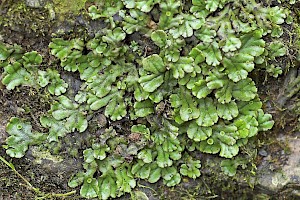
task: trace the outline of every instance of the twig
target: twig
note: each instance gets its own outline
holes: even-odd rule
[[[33,187],[31,183],[16,170],[13,164],[7,161],[6,159],[1,156],[0,155],[0,160],[4,163],[11,169],[12,169],[14,173],[24,181],[30,190],[34,191],[37,195],[38,196],[42,196],[35,199],[45,199],[49,197],[65,197],[76,193],[76,190],[71,191],[66,193],[60,194],[52,193],[48,193],[46,194],[40,191],[40,189],[38,188]]]
[[[1,156],[0,155],[0,160],[5,163],[8,167],[12,169],[15,174],[19,177],[26,183],[29,188],[35,192],[39,192],[39,189],[32,186],[30,182],[17,171],[16,170],[13,164],[8,162],[9,161],[7,161]]]

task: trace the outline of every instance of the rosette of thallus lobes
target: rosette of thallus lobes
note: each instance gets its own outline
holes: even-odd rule
[[[137,179],[144,179],[153,184],[162,178],[164,184],[171,187],[180,183],[182,175],[195,179],[201,175],[201,161],[193,155],[199,153],[216,154],[224,158],[233,158],[238,154],[241,147],[260,132],[271,129],[274,123],[270,114],[264,113],[255,82],[250,77],[250,73],[257,69],[264,70],[275,77],[282,72],[281,67],[269,64],[272,59],[286,54],[285,46],[278,39],[282,34],[281,24],[285,23],[289,11],[278,7],[264,7],[255,1],[207,0],[194,0],[186,2],[171,0],[126,0],[95,1],[88,9],[91,18],[105,24],[105,28],[97,32],[94,37],[86,40],[76,38],[67,40],[54,37],[49,45],[50,51],[59,61],[62,70],[79,74],[82,84],[74,96],[67,95],[68,85],[61,79],[58,71],[50,68],[44,71],[31,67],[42,63],[41,58],[34,52],[22,54],[11,47],[1,45],[1,59],[4,64],[9,58],[16,56],[15,62],[6,65],[2,82],[9,89],[24,85],[47,87],[50,93],[57,96],[48,113],[40,117],[41,125],[50,131],[46,133],[32,134],[30,125],[16,118],[12,119],[7,127],[7,131],[10,135],[7,141],[7,153],[14,157],[22,157],[29,146],[46,142],[57,142],[71,132],[90,132],[89,119],[96,113],[102,112],[109,122],[128,120],[132,122],[128,130],[123,132],[112,126],[106,128],[83,152],[83,170],[74,175],[69,182],[70,187],[80,186],[80,193],[83,197],[105,199],[118,197],[131,191],[137,184]],[[33,74],[39,79],[31,79],[29,74]],[[21,141],[23,146],[14,144]],[[271,42],[264,39],[270,37]]]

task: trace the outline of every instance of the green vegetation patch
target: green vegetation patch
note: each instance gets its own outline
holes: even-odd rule
[[[85,4],[87,0],[74,0],[70,1],[66,0],[53,0],[54,8],[55,12],[56,12],[60,14],[65,14],[69,13],[78,14],[81,10],[85,8]]]
[[[87,198],[109,199],[119,197],[136,187],[138,178],[154,184],[161,179],[168,188],[179,184],[184,176],[195,179],[201,175],[201,161],[196,155],[205,153],[218,155],[232,160],[224,160],[220,166],[226,175],[234,176],[237,167],[246,165],[244,160],[233,161],[243,146],[261,131],[270,130],[274,123],[270,114],[264,113],[255,83],[249,74],[255,70],[265,71],[276,78],[283,70],[273,60],[286,54],[288,49],[280,40],[282,33],[281,26],[289,16],[289,10],[278,6],[265,7],[256,1],[208,0],[177,1],[141,0],[137,1],[125,0],[111,0],[107,1],[93,1],[88,10],[90,18],[106,26],[92,38],[75,38],[71,39],[53,38],[49,46],[50,53],[57,58],[61,71],[79,75],[81,85],[73,96],[66,92],[71,89],[67,82],[60,77],[60,71],[50,66],[45,71],[39,68],[44,59],[35,51],[25,53],[21,47],[0,44],[0,64],[4,69],[2,81],[8,91],[21,86],[27,86],[47,89],[53,98],[51,109],[40,117],[41,126],[49,130],[45,133],[32,133],[30,124],[18,118],[12,118],[7,126],[8,138],[6,142],[7,153],[13,157],[23,157],[29,145],[56,144],[69,134],[76,132],[89,135],[98,134],[85,144],[83,152],[83,169],[70,178],[68,185],[73,188],[80,187],[80,196]],[[76,12],[83,8],[85,1],[54,1],[60,11],[67,9]],[[109,123],[104,126],[94,126],[91,119],[99,113],[103,114]],[[114,122],[130,121],[127,129],[114,126]]]

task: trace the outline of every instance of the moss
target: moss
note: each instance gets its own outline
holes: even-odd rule
[[[85,5],[85,4],[87,0],[72,0],[74,1],[66,0],[53,0],[55,12],[59,14],[64,14],[68,13],[77,14],[81,11],[80,10],[84,9]]]
[[[32,154],[35,158],[35,162],[39,164],[41,164],[44,159],[47,160],[57,163],[60,162],[64,161],[63,160],[60,156],[50,155],[52,154],[48,151],[41,151],[36,147],[32,147]]]
[[[51,24],[49,17],[49,13],[44,8],[38,9],[27,7],[23,1],[9,1],[5,4],[2,4],[0,8],[0,34],[4,36],[3,40],[7,41],[12,44],[15,43],[19,44],[22,43],[24,47],[29,46],[32,48],[33,44],[28,44],[28,42],[35,42],[33,41],[23,41],[29,38],[37,38],[44,41],[48,38],[46,36],[49,32]],[[43,38],[39,38],[40,35]]]

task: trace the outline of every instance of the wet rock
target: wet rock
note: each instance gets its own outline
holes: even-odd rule
[[[101,114],[100,113],[98,117],[97,115],[97,122],[99,127],[102,128],[106,126],[107,124],[107,120],[105,116],[106,115]]]
[[[283,191],[287,188],[291,189],[291,186],[300,184],[300,133],[297,133],[296,136],[290,137],[292,136],[284,136],[284,138],[280,138],[280,140],[288,141],[290,153],[288,154],[284,153],[284,154],[281,153],[281,157],[282,155],[287,156],[281,164],[280,169],[275,169],[271,163],[272,159],[268,158],[269,156],[265,157],[264,160],[260,166],[258,166],[257,176],[258,182],[258,187],[265,191],[272,194],[278,193]],[[294,192],[289,195],[294,195],[300,194],[300,188],[292,188]],[[279,153],[274,155],[280,155]],[[281,159],[283,158],[278,158]]]
[[[61,78],[68,84],[68,88],[69,88],[67,93],[68,93],[69,96],[75,96],[78,92],[80,89],[82,83],[79,78],[74,76],[73,74],[68,72],[65,72],[61,74]]]
[[[59,21],[55,23],[52,28],[52,35],[56,37],[66,34],[65,35],[71,34],[72,31],[73,33],[74,28],[74,24],[76,23],[66,21],[60,22]]]
[[[259,155],[265,157],[268,155],[267,151],[265,149],[261,149],[259,152]]]
[[[5,140],[7,139],[8,135],[6,131],[6,124],[7,124],[9,120],[9,116],[7,116],[4,112],[0,112],[0,148],[1,146],[1,145],[5,144]],[[4,105],[4,103],[2,99],[0,99],[0,104]]]
[[[33,8],[43,8],[45,5],[46,4],[46,0],[25,0],[26,7],[27,6]]]
[[[7,135],[5,128],[6,130],[6,120],[5,122],[2,118],[0,124],[0,146],[5,143],[5,141],[8,136],[8,133]]]
[[[46,151],[42,151],[40,150],[36,147],[30,147],[28,151],[25,156],[30,162],[33,166],[36,166],[32,169],[35,169],[43,178],[43,179],[39,181],[42,181],[51,179],[52,184],[60,185],[63,189],[68,189],[67,183],[69,178],[72,174],[76,173],[76,171],[81,169],[82,167],[81,163],[82,161],[74,158],[68,157],[64,157],[53,155],[50,152]]]
[[[300,184],[300,177],[299,179],[300,173],[300,138],[296,137],[294,138],[289,138],[290,152],[291,150],[290,156],[289,154],[289,159],[286,166],[285,164],[282,169],[282,170],[287,177],[288,177],[290,181],[296,184]],[[299,135],[300,137],[300,134]]]

